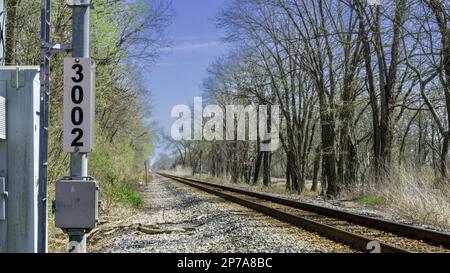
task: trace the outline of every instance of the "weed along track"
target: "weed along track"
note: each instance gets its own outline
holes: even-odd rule
[[[201,190],[254,210],[274,218],[307,230],[315,232],[330,239],[347,244],[361,251],[366,251],[371,244],[379,244],[381,253],[407,253],[411,252],[450,253],[450,234],[433,231],[397,223],[354,214],[277,197],[200,181],[159,173],[159,175]]]

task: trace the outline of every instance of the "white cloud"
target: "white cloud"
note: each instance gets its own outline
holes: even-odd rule
[[[188,51],[200,49],[210,48],[220,46],[220,43],[217,41],[208,41],[206,42],[195,43],[193,42],[184,42],[177,45],[173,47],[167,47],[162,49],[162,51],[168,52],[183,51]]]

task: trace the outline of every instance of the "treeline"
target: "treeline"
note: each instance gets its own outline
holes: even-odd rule
[[[175,164],[190,167],[194,173],[207,173],[237,182],[259,183],[261,175],[264,184],[269,186],[271,177],[285,177],[287,190],[303,192],[307,180],[313,180],[312,191],[320,190],[329,196],[337,196],[341,190],[370,182],[376,183],[400,165],[412,164],[416,168],[433,170],[435,181],[448,183],[448,167],[447,163],[450,135],[450,6],[448,1],[432,0],[409,0],[381,1],[380,5],[370,3],[377,1],[353,0],[233,0],[220,12],[218,25],[227,31],[225,40],[230,44],[230,54],[216,61],[209,69],[209,75],[204,84],[204,92],[210,103],[223,106],[231,104],[279,105],[282,118],[280,138],[282,145],[278,152],[263,152],[256,142],[222,141],[172,142],[177,151]]]
[[[89,157],[89,174],[99,180],[104,196],[114,202],[128,192],[124,187],[142,179],[139,175],[143,172],[143,163],[151,152],[152,133],[149,122],[150,112],[150,92],[140,82],[139,77],[142,70],[151,65],[157,56],[158,49],[164,46],[163,31],[170,18],[170,7],[167,1],[147,0],[143,1],[94,0],[91,12],[91,56],[96,64],[96,131],[95,150]],[[18,0],[6,0],[8,14],[6,44],[6,65],[40,65],[40,1]],[[61,54],[52,56],[51,63],[49,162],[49,181],[51,185],[58,179],[69,174],[69,154],[62,151],[63,101],[63,60],[66,55]],[[53,43],[71,44],[71,10],[64,1],[52,1],[52,20],[51,35]]]

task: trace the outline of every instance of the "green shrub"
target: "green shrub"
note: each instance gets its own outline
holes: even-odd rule
[[[94,151],[91,155],[89,159],[90,174],[98,180],[100,184],[100,189],[107,208],[116,204],[122,204],[134,206],[138,206],[142,204],[142,199],[136,191],[137,186],[142,180],[140,173],[143,168],[144,155],[148,153],[149,148],[145,148],[142,154],[137,153],[128,140],[120,141],[113,143],[108,142],[104,137],[98,136],[96,142],[96,146]]]
[[[359,198],[358,197],[358,202],[365,205],[371,206],[375,206],[383,204],[384,202],[383,198],[373,195],[364,195]]]
[[[136,192],[127,186],[125,185],[118,185],[120,186],[116,186],[112,187],[112,190],[110,194],[110,198],[117,202],[136,207],[138,207],[143,204],[142,203],[142,197]]]

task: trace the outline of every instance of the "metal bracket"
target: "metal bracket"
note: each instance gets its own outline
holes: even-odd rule
[[[90,0],[66,0],[66,4],[70,7],[83,6],[90,6],[92,5],[92,1]]]
[[[75,177],[71,176],[67,176],[60,179],[63,181],[83,181],[81,180],[90,181],[95,181],[95,178],[94,178],[90,176],[85,176]]]
[[[11,81],[11,87],[17,89],[24,87],[25,83],[25,76],[23,70],[22,72],[19,66],[17,66],[15,71],[13,74]]]
[[[6,220],[6,200],[8,197],[8,193],[6,190],[6,182],[4,177],[1,177],[0,180],[0,220]]]
[[[72,49],[71,45],[65,44],[58,44],[42,43],[42,48],[45,49],[50,52],[51,55],[62,53],[67,53],[72,51]]]
[[[83,236],[85,232],[85,229],[65,229],[64,231],[68,233],[69,235],[74,236]]]

